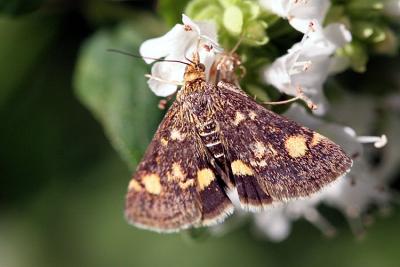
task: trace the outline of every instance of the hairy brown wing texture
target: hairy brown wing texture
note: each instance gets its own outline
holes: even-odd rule
[[[211,225],[221,220],[232,211],[232,205],[226,195],[220,183],[219,175],[210,164],[207,157],[202,148],[193,126],[188,120],[187,114],[179,103],[175,102],[171,107],[159,127],[141,162],[138,166],[136,172],[129,185],[126,201],[125,216],[130,223],[140,227],[163,232],[172,232],[192,226]]]
[[[218,98],[222,99],[223,111],[216,114],[226,145],[227,159],[230,163],[231,171],[242,205],[251,210],[259,209],[273,201],[308,196],[347,172],[353,163],[340,147],[325,137],[311,130],[274,113],[264,108],[231,84],[220,82],[218,86]]]

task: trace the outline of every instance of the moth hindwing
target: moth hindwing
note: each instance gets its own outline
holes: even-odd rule
[[[233,206],[225,191],[236,189],[242,206],[250,210],[259,210],[274,201],[278,201],[310,195],[345,173],[350,167],[352,162],[345,154],[340,147],[325,137],[269,111],[255,102],[236,86],[230,83],[220,82],[216,86],[205,81],[204,68],[195,55],[192,64],[187,67],[185,74],[185,83],[160,125],[130,183],[126,199],[125,214],[129,222],[137,226],[163,232],[169,232],[192,227],[212,225],[221,221],[233,211]]]

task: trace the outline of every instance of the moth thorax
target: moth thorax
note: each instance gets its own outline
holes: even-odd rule
[[[224,156],[224,152],[220,137],[219,128],[216,122],[212,120],[209,120],[197,126],[198,131],[203,143],[213,156],[214,158],[218,159],[223,157]]]
[[[186,69],[184,76],[184,81],[187,83],[194,82],[192,81],[199,80],[205,80],[205,74],[204,69],[199,68],[197,65],[189,65]],[[202,66],[204,66],[203,64]]]

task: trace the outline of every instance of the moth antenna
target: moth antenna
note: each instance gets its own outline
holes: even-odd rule
[[[187,65],[191,65],[189,63],[177,60],[171,60],[155,58],[142,56],[133,54],[128,52],[115,49],[107,49],[107,51],[112,52],[113,52],[129,56],[136,58],[147,59],[153,60],[156,62],[168,62],[179,63]]]
[[[195,63],[186,56],[186,53],[184,56],[186,60],[188,60],[190,63],[195,64]]]

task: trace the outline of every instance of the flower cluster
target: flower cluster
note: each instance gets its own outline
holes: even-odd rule
[[[202,63],[209,69],[214,61],[215,55],[219,50],[219,46],[217,40],[217,32],[214,24],[205,22],[194,22],[188,17],[183,14],[182,19],[183,24],[176,24],[168,33],[161,37],[145,41],[140,48],[140,53],[148,64],[153,63],[156,59],[163,58],[167,60],[171,60],[187,62],[187,58],[191,58],[194,52],[198,51]],[[148,82],[150,89],[158,96],[166,97],[175,93],[179,84],[181,84],[186,65],[177,63],[172,69],[170,62],[158,62],[153,64],[151,77]]]
[[[316,22],[321,25],[322,25],[328,10],[330,6],[330,0],[301,0],[297,1],[289,0],[260,0],[261,6],[282,17],[288,20],[291,26],[297,30],[303,33],[308,32],[309,28],[310,21],[314,20]]]
[[[377,18],[400,17],[400,1],[389,0],[375,1],[380,3],[367,15],[360,11],[372,10],[371,1],[351,1],[344,3],[340,1],[318,0],[262,0],[258,3],[254,1],[220,0],[194,0],[189,2],[186,11],[196,22],[183,15],[182,24],[178,24],[163,36],[144,42],[139,51],[148,64],[154,62],[153,58],[187,62],[194,51],[198,51],[207,72],[219,53],[225,49],[229,50],[239,41],[243,42],[237,51],[240,55],[250,77],[242,85],[245,89],[255,89],[268,97],[269,84],[285,95],[298,96],[300,91],[303,99],[318,106],[311,115],[301,106],[293,104],[285,115],[323,134],[342,146],[347,153],[353,157],[354,163],[352,170],[328,188],[308,198],[285,203],[275,204],[267,211],[254,215],[256,225],[266,236],[278,241],[287,237],[290,232],[291,222],[303,217],[329,235],[336,231],[318,210],[318,205],[322,203],[340,210],[348,219],[356,233],[360,232],[359,223],[368,207],[372,204],[382,207],[386,206],[390,199],[390,193],[385,189],[389,175],[373,167],[368,160],[371,150],[363,147],[368,143],[373,143],[376,149],[382,148],[387,142],[386,136],[358,136],[352,128],[323,120],[322,115],[334,116],[340,108],[333,108],[323,93],[324,84],[328,77],[350,68],[356,71],[364,71],[370,51],[392,54],[397,39],[387,24],[370,25],[364,17],[373,16]],[[174,94],[182,82],[185,65],[176,63],[174,67],[168,62],[157,62],[152,67],[149,86],[157,96],[168,96]],[[281,50],[275,44],[283,37],[294,41]],[[346,122],[350,125],[357,124],[368,117]],[[357,127],[358,132],[369,133],[370,129]],[[235,202],[234,194],[231,201]]]
[[[293,45],[288,51],[288,53],[276,59],[271,65],[267,67],[263,73],[264,80],[273,85],[282,92],[286,94],[296,96],[300,88],[308,98],[318,106],[314,111],[318,114],[324,114],[326,110],[327,102],[323,93],[323,85],[329,74],[339,69],[339,64],[340,60],[333,56],[336,50],[352,40],[351,33],[347,30],[343,24],[331,24],[322,29],[318,21],[308,20],[309,28],[302,41]]]

